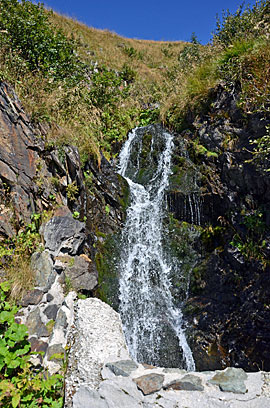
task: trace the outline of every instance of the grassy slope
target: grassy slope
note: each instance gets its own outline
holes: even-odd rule
[[[42,70],[37,63],[37,69],[25,67],[25,62],[16,48],[10,51],[9,40],[9,17],[0,32],[0,78],[7,80],[14,85],[27,111],[35,121],[48,123],[48,141],[55,143],[72,143],[79,147],[83,160],[93,153],[98,157],[100,148],[109,158],[116,153],[121,142],[132,127],[149,123],[156,120],[162,120],[167,126],[179,131],[183,128],[186,113],[192,111],[199,112],[203,105],[211,102],[211,90],[221,81],[229,90],[233,90],[236,83],[240,84],[241,92],[241,105],[246,112],[263,109],[268,109],[270,88],[269,72],[270,58],[269,32],[270,20],[269,14],[270,6],[269,0],[263,0],[251,9],[227,15],[219,27],[211,45],[201,47],[196,40],[192,43],[176,42],[157,42],[123,38],[116,34],[108,31],[91,28],[70,18],[54,13],[46,12],[53,31],[61,29],[67,38],[75,37],[78,57],[87,68],[82,78],[71,81],[64,77],[56,80]],[[95,63],[99,68],[95,74]],[[57,62],[61,71],[61,61]],[[160,109],[153,110],[158,105]]]
[[[126,137],[127,132],[133,127],[145,123],[142,117],[149,107],[159,102],[171,92],[173,85],[170,75],[177,67],[177,58],[185,43],[181,42],[159,42],[127,39],[108,31],[91,28],[70,18],[62,16],[56,13],[51,13],[48,18],[54,31],[60,28],[69,39],[72,35],[78,44],[77,51],[80,60],[89,67],[90,74],[88,79],[69,85],[61,81],[56,84],[39,70],[35,71],[26,69],[15,53],[7,65],[7,58],[3,51],[0,56],[0,77],[13,84],[27,111],[37,122],[49,123],[47,139],[55,143],[70,143],[78,145],[84,160],[89,153],[97,155],[100,149],[109,157],[114,153],[114,145]],[[103,66],[106,71],[120,72],[125,71],[130,76],[130,80],[121,84],[108,83],[107,78],[102,76]],[[106,92],[117,94],[107,102],[95,103],[91,89],[102,94],[102,85]],[[96,77],[97,84],[93,86],[92,82],[93,66],[96,62],[100,70]]]

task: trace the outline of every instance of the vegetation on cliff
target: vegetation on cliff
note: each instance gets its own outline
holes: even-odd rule
[[[222,22],[217,22],[216,31],[210,44],[201,47],[193,33],[190,43],[176,42],[156,42],[126,39],[107,31],[96,30],[71,19],[47,10],[40,4],[34,6],[30,1],[2,0],[0,7],[1,14],[0,21],[0,78],[11,82],[34,120],[48,124],[48,140],[58,143],[72,143],[78,146],[84,157],[89,153],[99,154],[100,149],[110,157],[118,150],[118,142],[124,139],[128,130],[134,126],[147,124],[161,118],[167,126],[180,131],[185,124],[185,116],[191,112],[195,112],[210,104],[213,90],[220,82],[230,90],[240,89],[240,107],[247,113],[256,110],[269,110],[270,93],[269,68],[270,57],[269,34],[270,29],[269,0],[260,1],[252,8],[241,8],[234,14],[224,13]],[[269,141],[263,138],[258,147],[258,159],[264,154],[264,144]]]

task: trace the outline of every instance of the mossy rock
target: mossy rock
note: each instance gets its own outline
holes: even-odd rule
[[[95,258],[95,260],[98,272],[98,288],[95,293],[97,297],[106,303],[110,305],[116,310],[118,310],[119,304],[119,284],[118,261],[120,258],[120,244],[119,246],[120,239],[119,234],[113,236],[111,235],[106,238],[104,242],[98,244],[98,249]]]

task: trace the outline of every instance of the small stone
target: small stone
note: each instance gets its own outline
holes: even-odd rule
[[[143,363],[142,362],[142,366],[146,369],[153,369],[157,367],[154,366],[149,364]]]
[[[73,408],[84,408],[88,407],[97,408],[109,408],[108,405],[104,399],[102,399],[98,392],[95,390],[90,389],[84,386],[80,386],[80,387],[75,394],[73,398]]]
[[[50,293],[48,293],[46,298],[47,302],[51,302],[54,298]]]
[[[164,373],[173,374],[178,374],[182,375],[186,374],[186,370],[177,368],[164,368],[163,371]]]
[[[247,390],[246,386],[244,382],[247,378],[247,374],[245,373],[243,369],[239,368],[229,367],[224,370],[225,371],[219,372],[210,380],[209,381],[210,384],[214,384],[219,386],[220,390],[224,392],[231,392],[236,393],[243,394],[247,392]]]
[[[29,341],[31,345],[31,350],[37,352],[42,352],[46,353],[48,346],[49,345],[45,342],[35,337],[31,337],[29,340]]]
[[[29,305],[37,305],[42,300],[44,293],[44,292],[38,289],[34,289],[34,290],[27,292],[27,293],[20,302],[21,306],[26,307]]]
[[[134,379],[133,380],[136,384],[138,388],[142,391],[144,395],[148,395],[160,390],[162,387],[164,379],[164,375],[160,374],[148,374]]]
[[[164,387],[164,389],[182,390],[189,391],[203,391],[204,387],[202,386],[202,382],[200,378],[196,376],[189,374],[178,380],[175,380],[171,382]]]
[[[45,224],[44,229],[44,233],[45,247],[50,250],[53,254],[57,256],[60,252],[71,255],[76,255],[79,251],[82,246],[85,239],[85,224],[79,221],[74,219],[70,211],[67,207],[63,207],[56,210],[55,215]]]
[[[91,291],[97,286],[98,282],[97,275],[98,277],[97,271],[95,265],[91,261],[86,255],[82,254],[82,255],[71,258],[72,262],[66,267],[64,271],[66,276],[70,281],[72,288],[78,291],[83,290]]]
[[[130,360],[120,360],[122,361],[118,361],[111,363],[107,363],[106,366],[107,367],[117,376],[121,376],[128,377],[131,373],[133,371],[137,369],[139,367],[138,366],[134,361]]]
[[[63,344],[54,344],[50,346],[49,345],[46,356],[48,361],[55,361],[62,364],[65,354],[65,350],[62,345]]]
[[[57,317],[55,324],[55,328],[58,329],[66,329],[68,325],[67,317],[64,311],[61,309],[58,314]]]
[[[38,307],[31,312],[30,312],[26,320],[26,327],[27,325],[29,335],[34,335],[38,337],[48,337],[49,333],[46,327],[42,321],[40,315],[40,311]]]
[[[59,311],[59,306],[55,304],[53,304],[48,306],[47,306],[45,310],[43,312],[49,320],[55,320],[57,315],[58,309]]]

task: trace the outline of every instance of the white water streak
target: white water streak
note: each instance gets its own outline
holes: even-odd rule
[[[163,331],[166,325],[173,329],[179,340],[179,344],[182,350],[186,368],[191,371],[196,370],[191,350],[186,341],[182,311],[174,306],[171,291],[170,273],[173,266],[167,261],[162,244],[163,230],[162,220],[163,216],[163,204],[165,191],[168,186],[171,162],[171,154],[173,146],[173,136],[163,131],[162,135],[164,148],[160,153],[156,169],[150,181],[146,186],[136,183],[127,177],[129,161],[134,143],[139,136],[134,129],[131,133],[120,154],[119,173],[126,178],[130,186],[131,202],[127,212],[127,219],[123,234],[124,247],[120,264],[120,311],[127,341],[131,355],[137,361],[142,360],[147,355],[149,360],[154,364],[166,335]],[[135,176],[139,169],[139,157],[136,161],[137,165]],[[151,153],[153,149],[153,138],[151,144]]]

